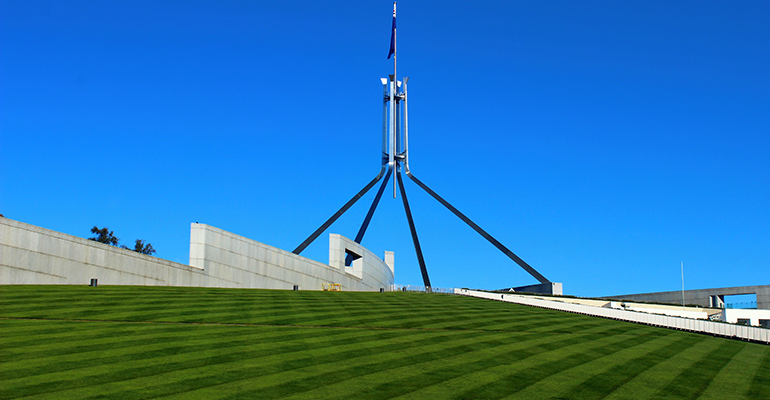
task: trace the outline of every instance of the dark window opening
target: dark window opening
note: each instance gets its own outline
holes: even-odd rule
[[[353,252],[349,249],[345,249],[346,257],[345,261],[345,265],[346,267],[350,267],[352,265],[353,261],[360,259],[362,256]]]

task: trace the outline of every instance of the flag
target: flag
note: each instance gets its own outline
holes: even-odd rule
[[[391,56],[395,54],[396,48],[395,38],[396,32],[396,2],[394,2],[392,28],[391,36],[389,53],[388,54],[387,59],[390,59]]]

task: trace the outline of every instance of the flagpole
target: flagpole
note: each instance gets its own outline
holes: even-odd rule
[[[396,52],[397,44],[397,32],[396,34],[397,29],[394,27],[393,31],[394,41],[394,52],[393,56],[394,60],[394,78],[396,82],[396,90],[397,88],[397,72],[396,74],[397,68],[396,62],[397,56],[397,50]],[[396,2],[394,1],[393,17],[395,22],[396,14]]]
[[[396,45],[397,41],[396,26],[396,1],[394,1],[393,10],[393,57],[394,61],[393,88],[393,96],[391,96],[392,101],[390,105],[393,111],[391,115],[392,115],[391,123],[393,127],[392,131],[393,135],[392,140],[392,151],[394,159],[393,166],[394,177],[397,173],[398,161],[395,160],[398,136],[398,128],[396,124],[396,113],[398,110],[397,104],[398,100],[396,98],[398,93],[397,64],[397,56]],[[397,198],[397,190],[398,180],[394,178],[393,182],[393,198]]]

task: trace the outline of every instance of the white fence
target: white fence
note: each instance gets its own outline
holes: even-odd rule
[[[483,292],[464,289],[455,289],[455,294],[508,302],[581,314],[614,319],[673,329],[702,333],[731,338],[770,344],[770,329],[765,328],[730,324],[705,320],[684,318],[616,309],[591,306],[542,299],[519,295]]]

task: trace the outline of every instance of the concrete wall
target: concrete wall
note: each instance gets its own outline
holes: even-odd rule
[[[353,241],[337,234],[330,235],[330,266],[205,224],[191,224],[190,264],[205,271],[207,275],[217,277],[228,282],[221,287],[240,287],[282,289],[292,289],[294,285],[298,285],[300,290],[322,290],[321,283],[340,283],[342,290],[359,291],[379,291],[381,287],[387,291],[394,281],[394,273],[393,266],[388,266],[383,260]],[[361,256],[351,267],[344,267],[345,249]]]
[[[203,224],[191,224],[190,266],[177,263],[0,217],[0,284],[87,284],[95,277],[100,285],[150,285],[292,289],[294,284],[305,290],[321,290],[321,283],[340,283],[343,290],[366,291],[388,290],[394,281],[393,253],[385,254],[390,261],[389,265],[356,243],[339,235],[330,235],[330,256],[333,260],[347,249],[362,256],[352,267],[345,267],[344,262],[331,266]]]
[[[720,298],[726,295],[756,294],[757,302],[757,308],[762,309],[770,309],[770,285],[762,285],[758,286],[748,286],[721,288],[692,290],[684,291],[685,299],[685,303],[689,305],[698,305],[704,307],[718,307],[722,305],[713,303],[718,303]],[[664,292],[610,296],[604,297],[610,299],[635,301],[654,302],[677,304],[681,304],[682,300],[682,291],[672,291],[670,292]]]
[[[172,262],[155,257],[140,254],[136,252],[111,246],[0,217],[0,284],[88,284],[92,278],[97,278],[100,284],[125,285],[215,286],[220,283],[215,279],[207,278],[203,270],[187,265]]]
[[[384,259],[381,259],[367,249],[352,240],[338,234],[330,234],[329,257],[329,265],[349,278],[351,275],[360,280],[360,284],[364,285],[369,289],[360,289],[363,290],[377,290],[391,286],[394,282],[394,253],[391,251],[386,251],[384,255]],[[348,253],[355,255],[351,267],[345,267],[345,259]],[[343,288],[347,287],[343,284]]]

